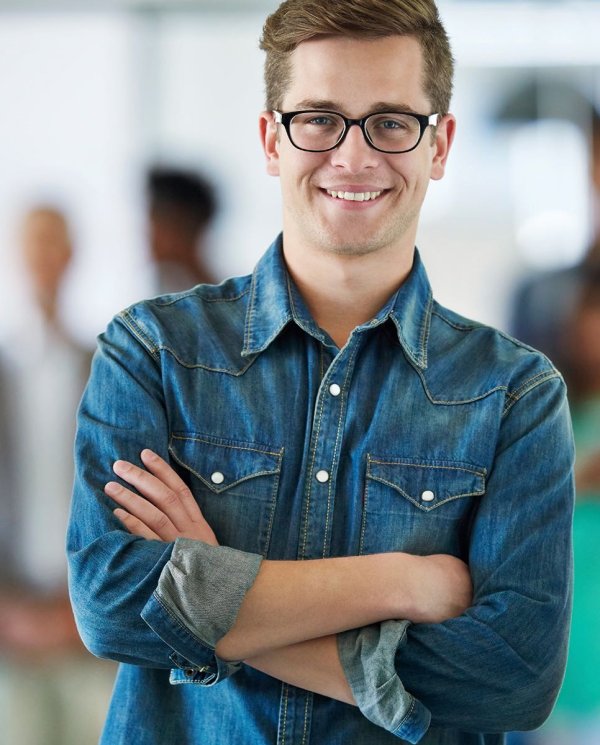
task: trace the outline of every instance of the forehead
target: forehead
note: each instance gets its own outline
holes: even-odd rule
[[[423,88],[423,61],[421,45],[414,37],[394,35],[377,39],[356,39],[345,37],[322,37],[301,43],[291,55],[291,81],[284,98],[284,108],[302,108],[310,102],[330,102],[348,115],[361,115],[374,105],[384,101],[421,112],[428,108],[428,100]]]

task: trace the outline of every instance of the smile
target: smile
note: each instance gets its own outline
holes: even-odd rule
[[[326,189],[327,193],[334,198],[350,201],[360,201],[358,202],[373,200],[381,195],[382,191],[357,192],[337,191]]]

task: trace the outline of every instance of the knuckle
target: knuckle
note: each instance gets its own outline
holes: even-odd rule
[[[177,494],[169,489],[166,493],[163,500],[164,504],[168,507],[173,506],[179,503],[179,498]]]
[[[158,530],[162,531],[166,530],[169,526],[170,522],[166,515],[160,514],[155,521],[155,525]]]
[[[182,500],[188,498],[191,494],[190,489],[183,483],[175,489],[175,493],[176,493],[178,498]]]

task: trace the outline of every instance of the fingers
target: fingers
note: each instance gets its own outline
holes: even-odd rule
[[[151,540],[162,540],[161,537],[145,525],[142,521],[120,508],[116,508],[113,513],[123,524],[129,533]]]
[[[137,490],[138,494],[116,482],[108,482],[104,490],[107,495],[124,509],[115,511],[116,515],[130,532],[143,537],[171,541],[183,536],[215,545],[219,545],[211,526],[207,523],[189,488],[167,462],[146,448],[141,454],[142,461],[147,470],[126,461],[116,461],[113,466],[114,472],[122,479]]]
[[[149,449],[144,449],[141,453],[141,459],[147,469],[159,479],[164,484],[176,494],[187,513],[189,518],[195,521],[201,515],[199,507],[186,483],[182,480],[173,468],[161,457]]]
[[[161,473],[156,475],[127,461],[116,461],[113,466],[114,473],[132,486],[163,514],[176,528],[183,530],[190,521],[190,506],[183,501],[184,491],[189,491],[184,483],[166,463],[160,459],[164,467],[156,469],[156,461],[152,458],[152,466]],[[169,484],[175,482],[180,491],[173,490]],[[163,481],[166,476],[170,476],[168,484]],[[189,497],[193,502],[193,498],[190,493]]]
[[[104,489],[106,494],[123,508],[115,514],[127,528],[134,527],[135,534],[147,536],[148,531],[152,532],[152,537],[167,541],[175,540],[180,534],[180,532],[166,514],[145,498],[138,495],[116,482],[108,482]]]

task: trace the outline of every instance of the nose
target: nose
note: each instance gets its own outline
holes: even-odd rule
[[[345,168],[350,173],[359,173],[365,169],[374,168],[379,164],[380,158],[380,154],[367,143],[367,142],[359,125],[355,124],[349,127],[343,141],[338,147],[331,151],[331,159],[332,165]]]

